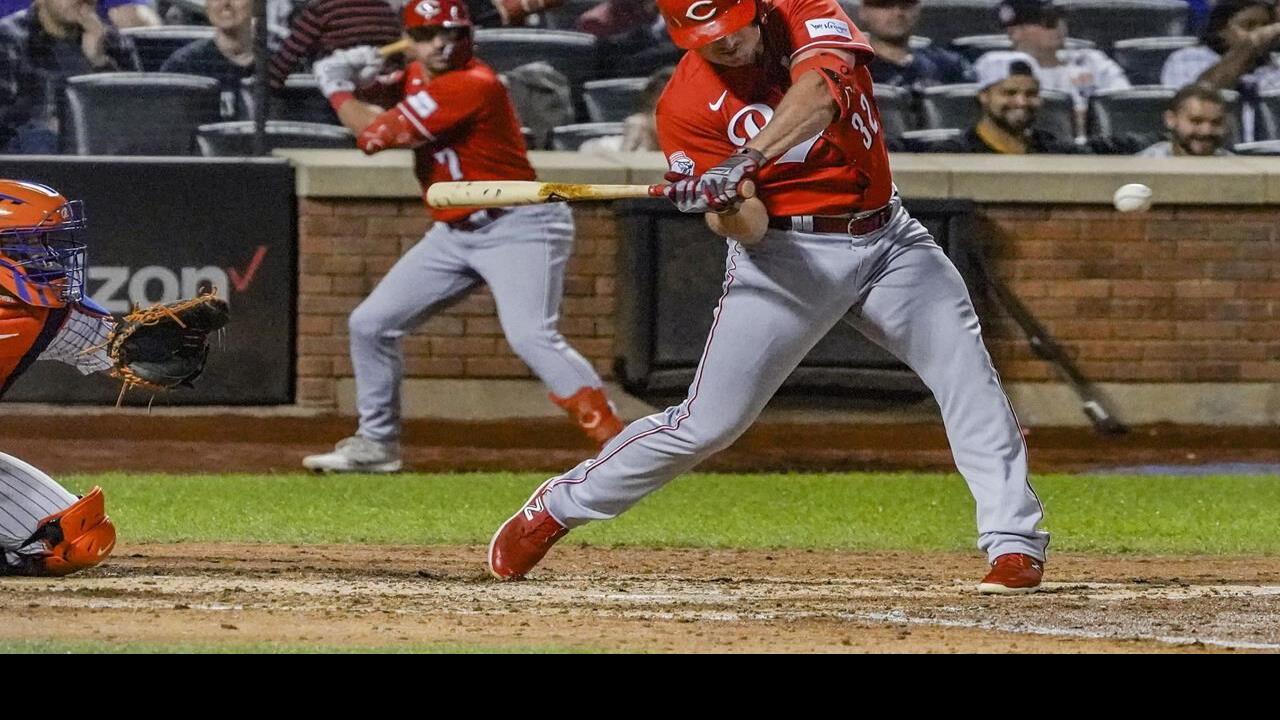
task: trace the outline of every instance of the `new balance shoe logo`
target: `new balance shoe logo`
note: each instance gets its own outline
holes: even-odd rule
[[[532,522],[535,514],[544,512],[544,503],[540,494],[533,502],[525,506],[522,511],[527,521]]]

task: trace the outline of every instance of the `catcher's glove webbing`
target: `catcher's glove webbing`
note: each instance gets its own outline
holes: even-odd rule
[[[176,303],[135,310],[118,321],[107,341],[107,351],[115,365],[113,373],[125,382],[124,390],[135,387],[156,391],[192,386],[193,381],[203,373],[208,353],[208,335],[223,328],[229,320],[229,305],[214,294],[204,294],[195,298]]]

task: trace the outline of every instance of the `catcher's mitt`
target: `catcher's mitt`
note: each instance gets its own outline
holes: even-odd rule
[[[176,303],[135,310],[119,320],[107,340],[107,352],[115,364],[114,374],[125,382],[125,389],[137,387],[154,391],[188,387],[203,373],[209,350],[208,335],[223,328],[229,320],[229,305],[215,294],[204,294],[195,298]]]

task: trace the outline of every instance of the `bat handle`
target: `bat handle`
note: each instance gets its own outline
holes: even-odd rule
[[[738,184],[738,194],[745,199],[749,199],[756,196],[756,186],[754,181],[750,179],[745,179]],[[649,197],[664,197],[669,184],[655,184],[648,187],[648,193]]]

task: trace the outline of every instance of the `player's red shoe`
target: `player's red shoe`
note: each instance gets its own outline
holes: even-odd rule
[[[499,580],[514,580],[523,578],[546,554],[553,545],[570,531],[546,510],[545,493],[551,479],[539,486],[527,502],[497,530],[490,543],[487,560],[490,573]]]
[[[1036,592],[1040,589],[1043,573],[1043,562],[1025,554],[1009,553],[997,557],[992,564],[991,569],[978,586],[978,592],[985,594],[1015,594]]]
[[[582,387],[571,396],[564,398],[551,394],[552,401],[567,412],[584,433],[592,440],[602,446],[624,429],[625,425],[616,415],[612,405],[601,388]]]

